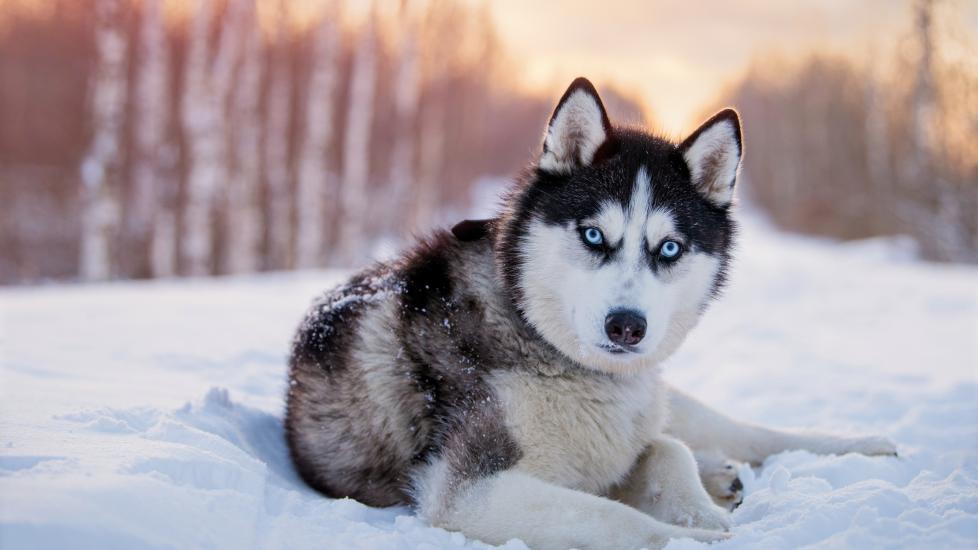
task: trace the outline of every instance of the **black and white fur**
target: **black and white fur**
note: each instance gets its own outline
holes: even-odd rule
[[[719,112],[679,145],[638,130],[612,126],[596,91],[586,79],[577,79],[562,97],[546,130],[542,154],[513,187],[498,218],[460,223],[452,232],[438,232],[395,261],[370,267],[315,303],[297,333],[292,354],[286,426],[292,456],[302,479],[328,496],[353,498],[373,506],[412,504],[430,523],[494,544],[518,537],[534,548],[658,548],[675,536],[717,541],[730,526],[728,511],[740,501],[739,462],[759,463],[770,454],[793,448],[825,453],[893,454],[894,446],[884,439],[775,431],[734,421],[664,384],[658,365],[677,349],[723,284],[734,230],[730,205],[742,155],[740,121],[733,109]],[[585,241],[587,227],[599,230],[603,238],[601,246]],[[631,325],[615,325],[614,314],[630,320]],[[682,252],[667,259],[664,250]]]

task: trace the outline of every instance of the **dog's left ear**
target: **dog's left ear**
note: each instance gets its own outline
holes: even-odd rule
[[[549,122],[544,140],[543,149],[538,165],[541,170],[555,174],[568,174],[577,168],[590,165],[610,155],[612,147],[611,138],[611,123],[601,100],[594,86],[586,78],[580,77],[573,81],[558,103]]]
[[[464,220],[452,227],[451,231],[456,238],[461,241],[466,242],[479,240],[489,235],[491,225],[495,219],[481,219],[479,220]]]
[[[718,206],[727,207],[732,200],[734,187],[741,163],[743,149],[740,119],[736,111],[728,108],[714,115],[689,136],[680,146],[680,150],[689,169],[693,184],[699,193]]]

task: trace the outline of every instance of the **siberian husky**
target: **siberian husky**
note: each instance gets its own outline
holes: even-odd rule
[[[741,501],[740,462],[755,464],[787,448],[824,453],[895,454],[894,444],[883,438],[777,431],[732,420],[663,383],[658,366],[677,349],[723,284],[735,230],[730,208],[743,151],[740,120],[734,109],[721,110],[679,144],[633,128],[613,126],[592,83],[579,77],[560,99],[546,128],[541,153],[512,187],[497,218],[459,223],[451,232],[438,232],[393,262],[372,266],[314,303],[293,343],[286,423],[288,441],[298,473],[314,488],[331,497],[350,497],[372,506],[410,504],[430,523],[492,544],[518,538],[539,549],[660,547],[676,536],[711,542],[728,536],[730,510]]]

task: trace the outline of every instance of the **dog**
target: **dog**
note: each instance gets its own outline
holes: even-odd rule
[[[594,85],[580,77],[563,93],[547,125],[540,154],[512,186],[496,219],[463,221],[450,232],[437,232],[393,261],[372,266],[316,301],[299,327],[292,346],[286,420],[287,441],[298,473],[308,484],[329,497],[349,497],[372,506],[411,505],[432,524],[496,545],[516,537],[537,549],[661,547],[678,536],[713,542],[729,536],[729,511],[741,501],[740,463],[758,464],[771,454],[794,448],[820,453],[896,454],[887,439],[771,430],[730,419],[662,382],[659,365],[677,349],[723,286],[735,232],[731,204],[744,150],[739,116],[732,108],[719,111],[679,144],[638,129],[613,126]]]

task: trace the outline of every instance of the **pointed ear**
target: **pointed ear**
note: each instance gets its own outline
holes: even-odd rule
[[[594,86],[586,78],[580,77],[573,81],[558,103],[549,122],[544,140],[543,151],[538,164],[540,169],[555,174],[567,174],[577,168],[595,163],[610,155],[611,146],[611,122]]]
[[[732,109],[724,109],[709,119],[694,132],[679,146],[691,175],[692,183],[700,194],[718,206],[727,206],[731,203],[735,183],[741,163],[743,149],[740,119],[736,111]]]

